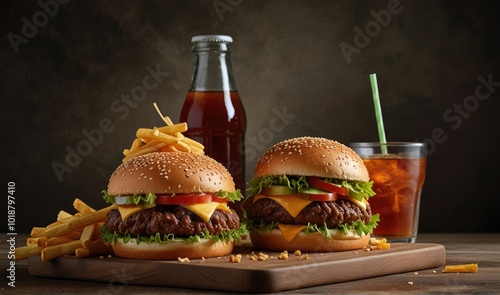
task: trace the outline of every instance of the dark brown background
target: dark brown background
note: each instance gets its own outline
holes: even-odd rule
[[[499,140],[498,119],[500,87],[481,88],[481,94],[491,94],[486,100],[473,99],[480,77],[500,82],[499,61],[499,21],[492,1],[291,1],[220,0],[208,1],[65,1],[51,6],[51,16],[36,2],[7,1],[3,3],[1,19],[2,130],[3,186],[13,180],[16,184],[16,231],[23,232],[52,222],[60,208],[73,212],[71,205],[74,198],[79,197],[97,208],[105,206],[100,191],[106,187],[109,176],[120,163],[122,150],[130,145],[138,128],[162,124],[152,105],[156,101],[163,112],[177,121],[191,76],[192,62],[190,38],[196,34],[230,34],[234,39],[234,75],[248,115],[247,180],[258,157],[274,143],[287,138],[305,135],[321,136],[347,143],[354,141],[377,141],[377,135],[368,74],[377,72],[388,141],[409,141],[430,139],[437,131],[442,133],[430,150],[427,179],[423,191],[420,232],[498,232],[499,195],[495,186],[499,159],[494,142]],[[105,134],[75,168],[58,179],[51,166],[55,161],[64,164],[68,146],[74,149],[86,138],[82,131],[96,129],[103,120],[110,122],[115,129]],[[143,83],[149,68],[160,70],[164,75],[154,89],[148,90],[143,100],[128,108],[120,101],[123,95],[131,96]],[[373,37],[347,60],[339,46],[344,42],[354,46],[357,27],[364,32],[367,25]],[[7,36],[22,35],[26,21],[39,23],[40,28],[15,49]],[[389,8],[396,4],[397,10],[385,24],[376,26],[374,15]],[[290,119],[281,122],[275,112],[286,110]],[[282,122],[281,129],[271,123]],[[41,3],[59,3],[52,0]]]

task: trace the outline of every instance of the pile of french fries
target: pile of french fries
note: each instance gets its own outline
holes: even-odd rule
[[[124,157],[122,161],[125,162],[131,158],[152,152],[160,151],[165,152],[178,151],[182,151],[197,154],[204,154],[204,146],[201,144],[189,138],[185,137],[182,133],[188,130],[186,122],[174,124],[168,116],[163,116],[155,102],[154,106],[160,116],[166,124],[166,126],[149,128],[139,128],[136,133],[136,138],[132,143],[130,149],[126,149],[123,151]]]
[[[79,257],[85,257],[99,255],[111,254],[112,250],[110,246],[105,244],[100,238],[100,229],[108,212],[116,208],[115,204],[96,211],[78,198],[74,200],[73,205],[78,212],[73,215],[63,210],[60,211],[55,222],[44,227],[34,227],[31,232],[30,236],[27,240],[27,245],[22,247],[17,247],[15,251],[15,256],[16,260],[20,260],[25,259],[33,255],[41,255],[41,261],[47,261],[61,256],[73,254]]]
[[[92,208],[77,198],[72,205],[78,212],[73,215],[64,211],[60,211],[57,217],[57,221],[45,227],[34,227],[29,238],[26,246],[16,248],[15,256],[17,260],[25,259],[32,255],[41,255],[42,261],[50,260],[60,256],[73,254],[79,257],[83,257],[108,254],[112,253],[112,249],[99,238],[100,234],[99,229],[102,225],[107,213],[117,207],[114,205],[98,210]],[[131,148],[123,151],[124,157],[123,162],[140,155],[158,151],[165,152],[180,151],[198,154],[204,154],[204,145],[186,137],[181,133],[189,130],[186,123],[174,124],[168,116],[163,116],[154,102],[155,109],[166,124],[166,126],[149,128],[139,128],[136,133],[136,138],[133,142]]]

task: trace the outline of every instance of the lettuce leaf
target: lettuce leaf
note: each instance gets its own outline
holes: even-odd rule
[[[359,182],[343,180],[333,179],[322,179],[325,181],[332,183],[341,185],[344,188],[348,188],[348,195],[356,200],[361,201],[363,197],[368,200],[371,197],[375,195],[375,193],[372,188],[373,181],[367,182]]]
[[[199,235],[196,235],[185,238],[176,237],[172,234],[160,235],[158,232],[156,235],[144,236],[139,235],[134,237],[126,232],[125,235],[121,235],[115,232],[111,233],[103,224],[100,229],[101,235],[100,237],[104,242],[116,244],[118,239],[123,239],[124,243],[129,243],[133,238],[137,244],[144,243],[150,244],[153,243],[160,243],[162,244],[174,242],[194,243],[199,242],[203,239],[209,239],[215,242],[222,241],[240,241],[243,235],[249,234],[245,224],[241,223],[239,229],[226,231],[218,235],[210,235],[207,230]]]
[[[254,178],[250,180],[248,184],[251,187],[246,190],[251,195],[256,195],[260,193],[263,187],[268,187],[274,185],[285,185],[292,189],[294,189],[298,191],[303,189],[309,187],[305,176],[297,177],[293,177],[285,175],[279,175],[275,176],[267,176],[258,178]]]
[[[346,234],[353,231],[357,234],[359,235],[371,233],[373,232],[373,229],[377,227],[377,222],[381,221],[380,220],[380,216],[378,213],[374,215],[373,214],[370,220],[367,224],[365,224],[360,220],[358,220],[351,224],[344,224],[339,226],[339,229],[343,232],[341,233]]]
[[[143,205],[150,204],[154,204],[157,196],[153,193],[149,193],[147,194],[135,194],[123,197],[129,197],[129,201],[126,203],[129,204]],[[220,198],[227,198],[228,201],[231,202],[239,201],[243,199],[243,195],[239,189],[238,189],[233,192],[222,191],[222,190],[216,192],[213,194]],[[105,189],[100,192],[103,193],[103,198],[106,203],[110,203],[115,204],[115,196],[111,196]]]
[[[256,195],[260,193],[263,187],[268,187],[274,185],[286,185],[290,188],[300,191],[309,187],[305,176],[298,177],[283,175],[277,175],[275,176],[269,176],[254,178],[249,181],[249,187],[246,191],[251,195]],[[322,180],[342,187],[348,189],[348,195],[357,200],[361,201],[363,197],[368,200],[371,197],[375,195],[375,193],[372,189],[373,181],[367,182],[360,182],[328,178],[322,179]]]
[[[238,189],[233,192],[230,192],[221,190],[214,193],[214,195],[215,195],[220,198],[227,198],[228,201],[231,202],[239,201],[243,199],[243,196],[240,190]]]
[[[154,193],[150,193],[146,194],[135,194],[123,197],[128,197],[128,201],[127,204],[145,205],[148,204],[155,204],[156,196]],[[102,190],[101,193],[103,193],[103,199],[104,199],[106,203],[110,203],[114,204],[115,202],[115,196],[111,196],[107,191],[108,190]]]

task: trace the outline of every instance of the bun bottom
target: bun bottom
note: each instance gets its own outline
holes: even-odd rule
[[[153,242],[152,244],[143,243],[137,244],[134,238],[127,243],[123,243],[123,239],[119,239],[115,244],[111,243],[111,246],[115,255],[119,257],[150,260],[176,260],[179,258],[187,258],[191,259],[215,257],[223,256],[231,253],[234,246],[234,242],[224,241],[213,242],[212,240],[204,240],[194,243],[174,242],[163,244]]]
[[[369,244],[370,235],[366,235],[362,237],[355,238],[346,236],[340,237],[337,236],[330,240],[318,233],[307,234],[301,233],[290,243],[285,240],[280,230],[276,229],[276,230],[261,233],[257,231],[250,231],[250,239],[255,248],[260,249],[274,251],[284,251],[293,252],[297,250],[304,252],[331,252],[353,250],[362,248]]]

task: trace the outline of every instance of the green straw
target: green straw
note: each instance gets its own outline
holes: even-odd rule
[[[373,98],[375,113],[377,124],[379,139],[381,146],[381,150],[382,154],[387,154],[387,150],[385,133],[384,128],[382,113],[380,101],[378,87],[377,82],[377,78],[375,73],[371,74],[370,75],[370,81],[372,90]]]

